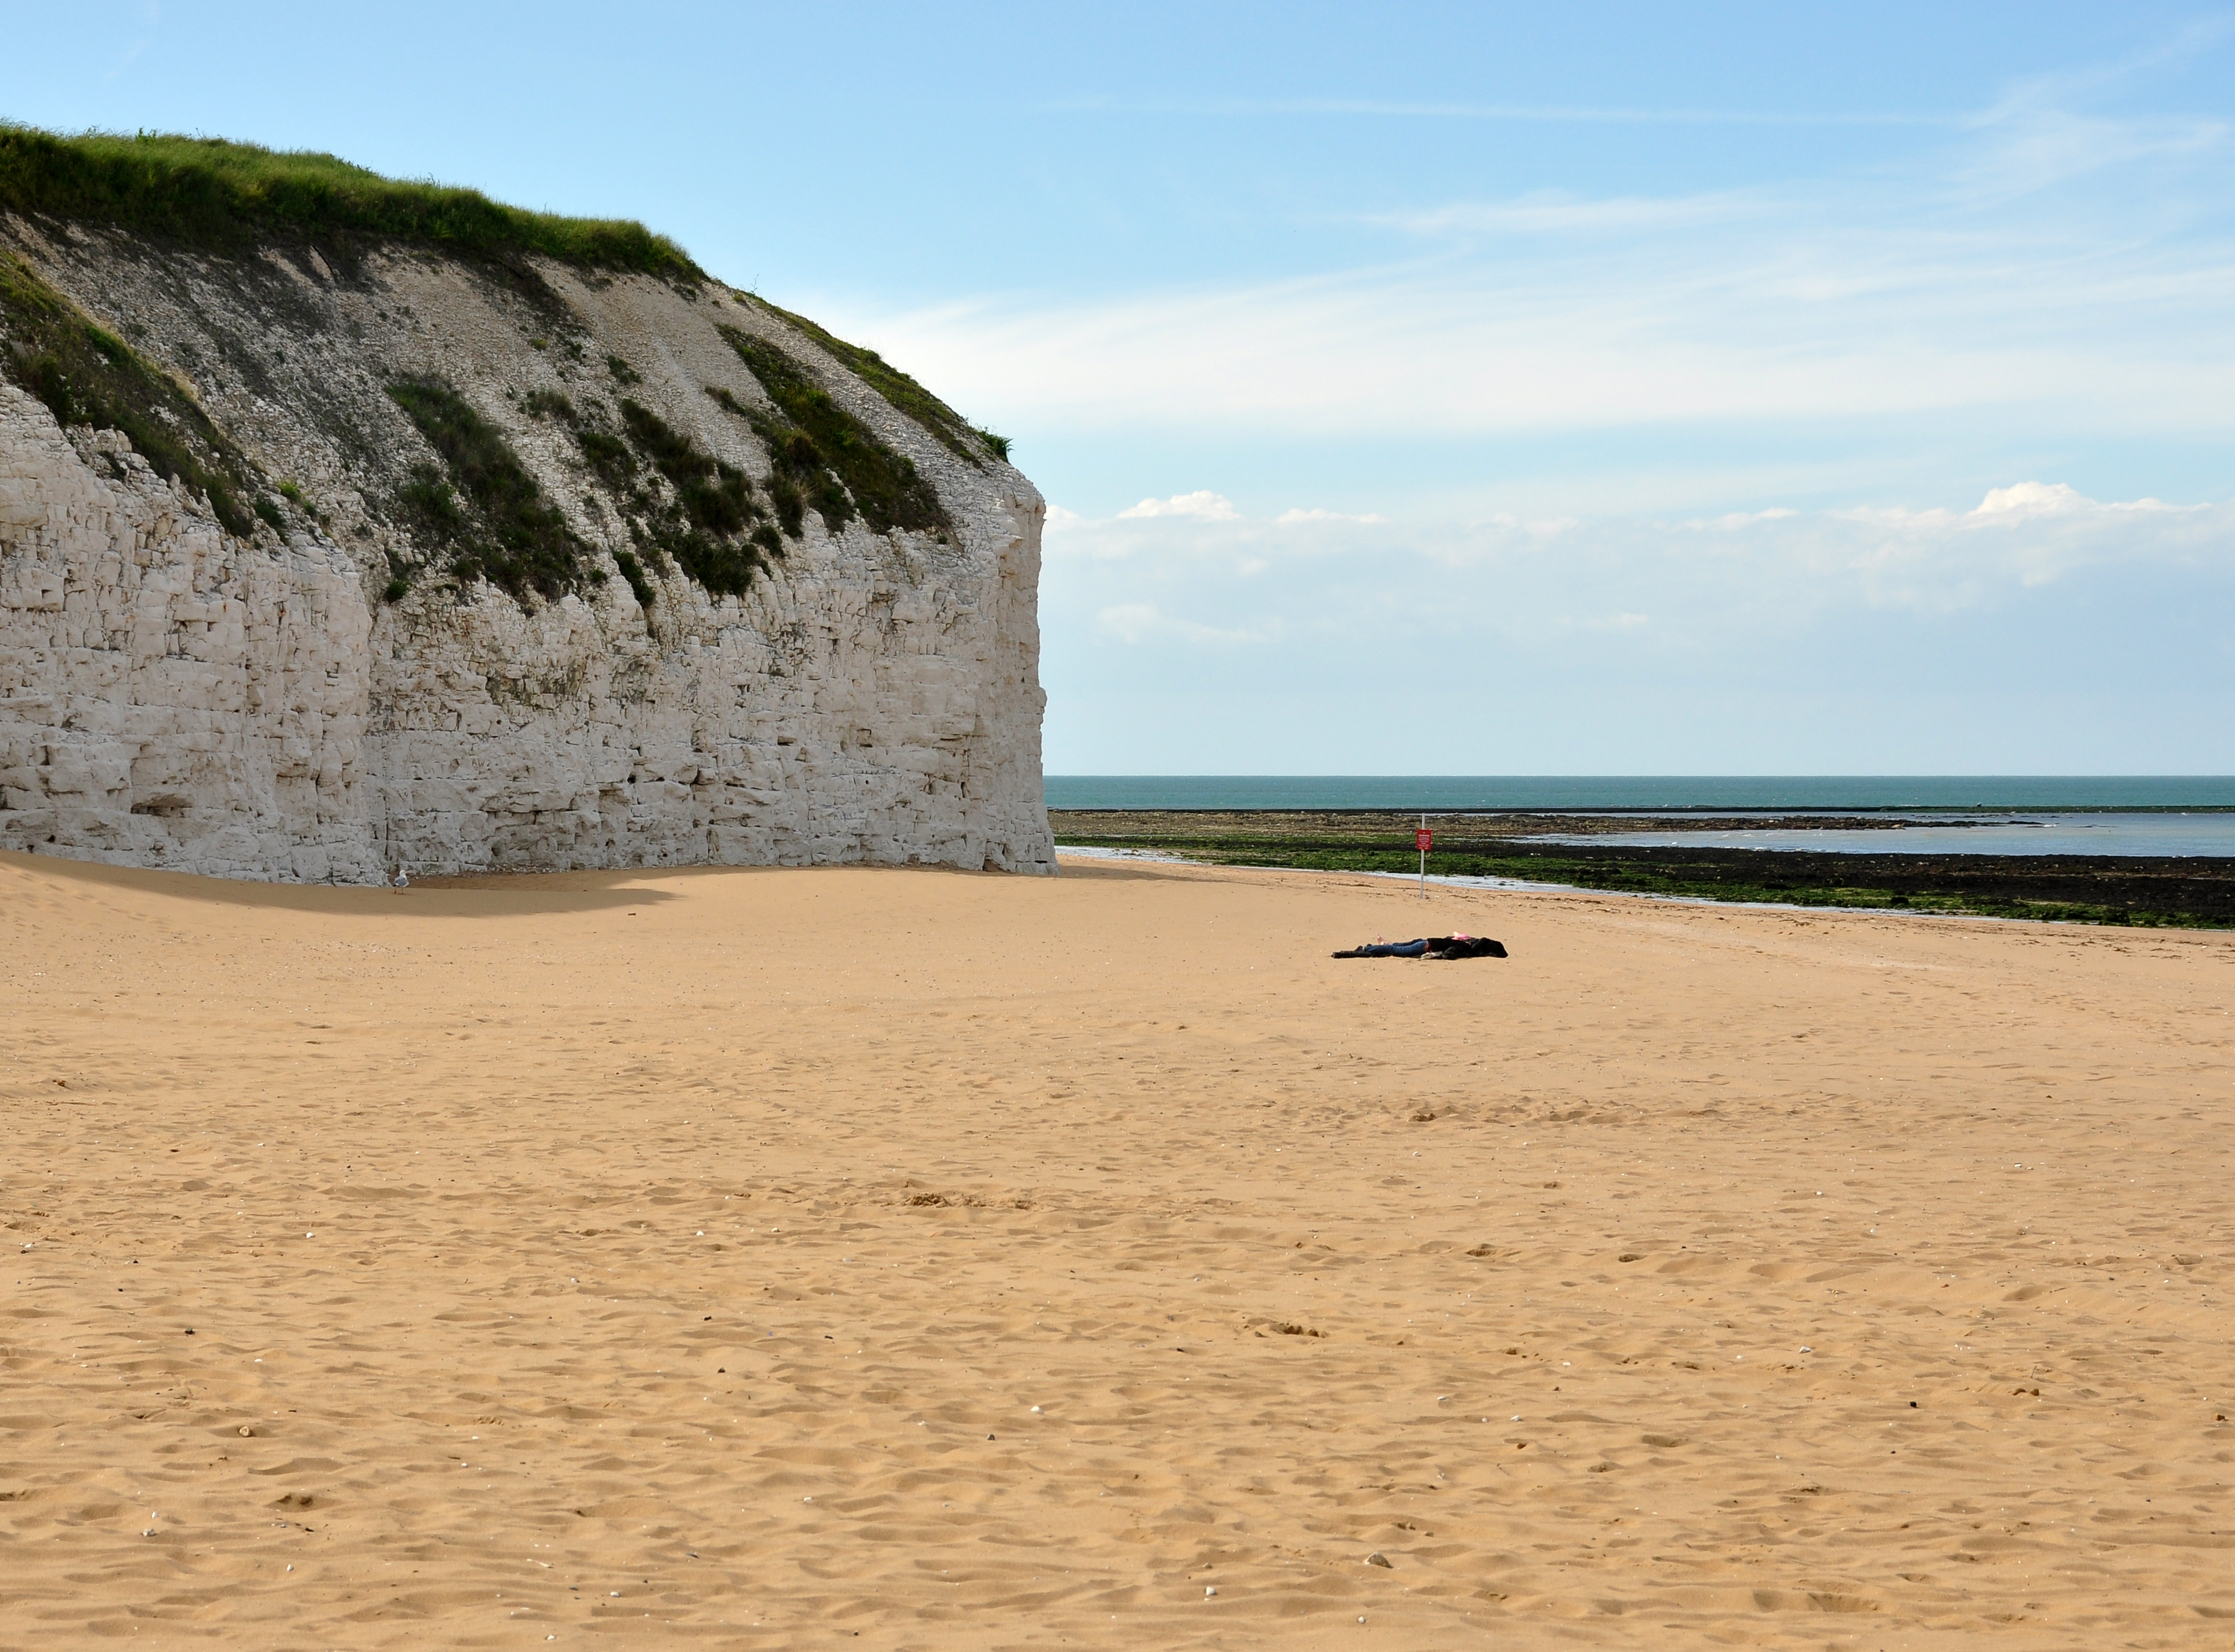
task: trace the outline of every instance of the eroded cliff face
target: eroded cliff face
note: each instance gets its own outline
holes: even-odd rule
[[[414,873],[701,864],[908,863],[1051,872],[1055,865],[1041,795],[1036,601],[1043,501],[1025,479],[953,422],[896,408],[822,340],[780,313],[714,284],[593,276],[544,260],[464,261],[397,247],[280,247],[244,258],[158,246],[121,233],[0,218],[0,254],[134,357],[174,376],[237,454],[259,516],[155,472],[123,430],[57,420],[55,365],[0,380],[0,846],[241,878],[359,881]],[[826,467],[800,420],[868,468]],[[532,493],[516,532],[476,506]]]

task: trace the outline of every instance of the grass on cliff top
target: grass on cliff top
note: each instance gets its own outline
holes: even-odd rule
[[[323,153],[270,151],[252,145],[172,134],[88,133],[66,135],[0,123],[0,207],[58,219],[104,224],[226,250],[241,250],[272,234],[388,238],[473,253],[536,252],[573,265],[697,280],[704,274],[678,245],[634,221],[560,217],[502,205],[470,188],[390,179]]]

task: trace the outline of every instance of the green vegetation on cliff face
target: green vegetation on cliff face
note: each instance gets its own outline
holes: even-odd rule
[[[241,500],[251,500],[257,513],[284,532],[285,519],[277,505],[259,496],[252,472],[245,458],[179,384],[117,336],[95,324],[14,254],[0,253],[0,374],[40,399],[63,427],[83,425],[119,430],[157,474],[204,493],[226,531],[246,539],[254,526]]]
[[[743,595],[784,547],[750,480],[738,467],[718,459],[639,402],[624,396],[619,402],[620,430],[613,429],[611,414],[594,399],[579,406],[561,393],[538,390],[523,400],[522,406],[533,416],[554,420],[569,428],[589,474],[616,504],[640,558],[627,552],[616,552],[617,566],[647,609],[657,597],[645,567],[672,562],[712,595]]]
[[[934,489],[908,457],[888,447],[870,428],[840,406],[796,362],[768,340],[725,325],[718,330],[761,383],[782,416],[780,420],[724,400],[724,404],[745,416],[770,451],[776,471],[770,490],[788,532],[797,532],[786,498],[776,491],[780,482],[802,490],[834,531],[858,511],[873,532],[882,533],[899,528],[953,537],[954,526]]]
[[[672,496],[656,498],[642,488],[631,493],[631,528],[640,546],[671,558],[710,593],[743,595],[769,556],[781,550],[781,539],[761,521],[766,513],[743,471],[712,456],[641,404],[625,397],[619,404],[624,427],[637,454],[668,484]]]
[[[390,385],[389,393],[447,464],[448,476],[423,466],[401,494],[417,534],[450,551],[452,572],[463,583],[482,577],[521,598],[531,591],[550,598],[602,576],[592,571],[589,548],[573,531],[498,431],[452,389],[429,381],[413,381]]]
[[[640,561],[631,552],[622,551],[614,553],[616,564],[641,607],[648,611],[657,600],[657,590],[650,584]]]
[[[606,401],[575,375],[593,330],[524,255],[665,280],[692,297],[703,276],[680,248],[632,222],[567,219],[501,206],[474,191],[389,179],[330,156],[166,134],[49,134],[0,121],[0,212],[43,225],[72,284],[118,299],[99,271],[104,255],[169,262],[183,247],[207,253],[210,275],[238,268],[247,314],[213,339],[175,345],[218,396],[250,393],[303,410],[305,355],[292,362],[277,343],[314,327],[324,348],[373,326],[422,325],[410,305],[383,297],[362,256],[382,244],[423,246],[528,298],[533,349],[560,345],[558,375],[571,386],[507,394],[521,413],[561,424],[579,447],[593,517],[616,506],[615,565],[646,608],[677,570],[714,595],[743,595],[803,534],[811,508],[835,534],[858,516],[876,533],[908,530],[952,543],[956,527],[932,481],[828,389],[855,395],[849,374],[970,464],[983,467],[1007,444],[971,426],[907,375],[805,319],[738,295],[818,348],[723,326],[719,330],[768,395],[752,407],[725,389],[707,392],[765,444],[770,470],[757,481],[652,410],[645,375],[621,354],[603,351]],[[610,575],[605,558],[507,442],[503,430],[458,393],[474,369],[462,361],[458,373],[392,367],[378,375],[391,397],[440,457],[401,474],[364,451],[381,475],[371,482],[418,548],[390,550],[383,597],[399,602],[423,574],[495,583],[524,604],[598,584]],[[120,429],[156,471],[205,494],[226,529],[240,536],[325,516],[295,488],[272,493],[239,446],[206,416],[183,380],[147,360],[55,290],[25,257],[0,250],[0,373],[39,397],[62,423]],[[358,291],[272,301],[259,251],[277,248],[299,257],[313,241]],[[121,232],[85,245],[86,266],[60,248],[56,221]],[[117,330],[142,337],[127,297]]]
[[[813,340],[897,409],[915,421],[956,454],[975,465],[981,465],[987,451],[1006,460],[1009,445],[1007,439],[970,427],[963,418],[906,373],[890,365],[875,351],[840,340],[812,321],[754,296],[740,294],[737,297],[779,317]]]
[[[578,404],[561,393],[541,389],[522,401],[530,416],[555,420],[572,433],[589,474],[616,503],[635,549],[616,552],[615,564],[645,609],[658,598],[649,572],[672,564],[711,595],[743,595],[783,546],[748,477],[736,467],[716,458],[642,404],[624,396],[619,402],[619,430],[601,402]],[[591,547],[575,533],[498,430],[449,387],[423,380],[391,384],[388,391],[445,461],[446,473],[423,467],[401,491],[399,501],[418,536],[449,549],[451,570],[461,581],[484,577],[521,598],[531,591],[549,598],[604,578]]]
[[[395,239],[469,253],[534,252],[576,265],[697,281],[703,274],[678,245],[634,221],[569,218],[527,211],[493,201],[473,189],[389,179],[325,153],[275,152],[250,145],[170,134],[54,134],[0,124],[0,206],[27,214],[102,224],[227,251],[240,251],[273,235]]]

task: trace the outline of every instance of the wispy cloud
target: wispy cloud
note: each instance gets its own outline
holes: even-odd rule
[[[1763,218],[1779,212],[1782,204],[1765,194],[1747,192],[1724,192],[1661,199],[1635,197],[1591,199],[1557,191],[1539,191],[1504,201],[1453,203],[1426,210],[1369,215],[1365,221],[1417,235],[1441,237],[1455,234],[1631,234],[1695,228]]]
[[[1154,604],[1126,603],[1103,608],[1095,617],[1095,629],[1098,633],[1132,647],[1156,641],[1171,640],[1198,647],[1226,648],[1262,644],[1277,638],[1282,628],[1278,619],[1267,622],[1262,628],[1214,626],[1165,615]]]
[[[161,14],[160,0],[141,0],[131,10],[141,31],[128,40],[104,73],[102,77],[104,83],[113,82],[145,54],[154,42],[160,32]]]
[[[1683,423],[1855,420],[1976,408],[2035,431],[2225,436],[2235,428],[2235,142],[2216,118],[2113,118],[2037,87],[1970,116],[1923,160],[1737,190],[1593,198],[1557,192],[1365,209],[1340,227],[1379,233],[1387,257],[1308,278],[1164,289],[1093,301],[1041,302],[1018,296],[842,320],[965,401],[1021,428],[1229,428],[1281,434],[1463,436]]]
[[[1453,435],[1706,421],[1852,418],[1962,408],[2024,408],[2029,422],[2084,430],[2226,432],[2235,418],[2225,389],[2235,361],[2235,248],[2116,249],[2097,242],[2035,247],[1891,230],[1788,244],[1664,251],[1658,263],[1635,252],[1591,268],[1388,266],[1321,279],[1162,294],[1092,304],[963,306],[849,323],[970,406],[993,408],[1011,426],[1244,426],[1255,431]]]

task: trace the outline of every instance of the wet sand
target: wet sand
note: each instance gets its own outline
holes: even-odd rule
[[[2225,1647],[2235,1640],[2235,1361],[2226,1298],[2235,1236],[2235,938],[1445,889],[1348,876],[1072,862],[1058,881],[856,870],[586,873],[388,891],[260,888],[1,855],[0,1646],[515,1647]],[[1457,929],[1504,938],[1511,959],[1449,964],[1330,961],[1335,946]]]

